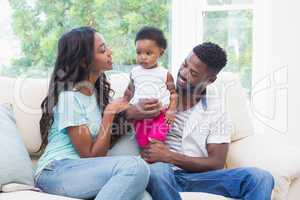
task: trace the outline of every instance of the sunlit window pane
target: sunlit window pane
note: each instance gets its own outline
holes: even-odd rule
[[[228,57],[228,63],[225,70],[239,73],[242,83],[245,88],[251,88],[251,77],[252,55],[252,17],[253,19],[252,11],[226,11],[210,12],[206,12],[204,16],[204,33],[203,37],[204,41],[209,41],[214,42],[220,44],[224,49],[225,47]]]

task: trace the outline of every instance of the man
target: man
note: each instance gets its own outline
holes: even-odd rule
[[[220,110],[221,102],[209,95],[211,91],[209,85],[215,81],[218,74],[226,64],[227,60],[225,51],[217,45],[212,43],[205,43],[196,46],[184,61],[179,70],[176,84],[178,95],[178,103],[176,119],[165,143],[157,141],[152,141],[142,153],[142,157],[150,164],[150,178],[147,190],[152,196],[154,200],[175,200],[180,199],[179,192],[206,192],[233,198],[251,200],[267,200],[271,198],[271,194],[274,184],[274,180],[271,174],[263,170],[255,168],[250,168],[224,169],[225,163],[230,141],[230,134],[232,125],[226,114]],[[127,117],[133,119],[152,117],[157,114],[160,107],[158,102],[154,99],[141,101],[138,105],[130,107],[127,112]]]

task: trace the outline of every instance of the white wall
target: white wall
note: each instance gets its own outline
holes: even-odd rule
[[[300,1],[292,0],[256,0],[254,3],[254,33],[253,42],[254,40],[253,69],[252,110],[255,117],[257,129],[272,134],[283,134],[287,135],[291,142],[297,144],[300,140],[300,133],[299,129],[300,121],[300,65]]]

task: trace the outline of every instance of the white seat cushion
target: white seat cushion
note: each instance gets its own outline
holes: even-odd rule
[[[180,194],[182,195],[181,196],[183,200],[232,200],[234,199],[224,197],[222,196],[205,193],[195,192],[184,192]]]
[[[0,193],[0,200],[76,200],[73,198],[64,197],[60,196],[52,195],[44,193],[32,191],[20,191],[20,192],[2,193]]]
[[[0,193],[0,200],[77,200],[77,199],[60,196],[52,195],[44,193],[31,191],[19,191],[21,192],[4,193]],[[230,200],[230,198],[226,198],[221,196],[203,193],[198,193],[190,192],[188,193],[181,193],[183,200]]]

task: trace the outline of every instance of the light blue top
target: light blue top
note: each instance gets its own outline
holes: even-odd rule
[[[96,96],[95,92],[92,96],[87,96],[83,94],[78,91],[64,91],[59,94],[58,101],[56,105],[53,109],[53,114],[54,120],[49,132],[48,137],[48,144],[43,154],[38,162],[37,167],[35,174],[37,176],[48,164],[54,160],[69,159],[79,159],[80,157],[78,153],[72,144],[67,131],[67,127],[83,125],[87,125],[94,140],[96,138],[100,126],[101,118],[101,113],[96,100]]]

